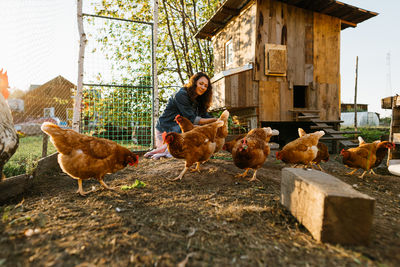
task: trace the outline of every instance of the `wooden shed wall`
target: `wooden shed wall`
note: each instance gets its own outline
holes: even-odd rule
[[[212,109],[216,109],[224,107],[231,109],[241,108],[258,107],[258,96],[259,98],[258,82],[253,80],[253,74],[252,69],[226,76],[217,81],[213,82],[213,98]]]
[[[340,38],[341,24],[340,19],[322,14],[318,13],[314,13],[314,28],[313,32],[314,38],[314,61],[314,87],[318,94],[318,109],[324,111],[320,113],[320,118],[323,120],[340,120]]]
[[[340,116],[340,77],[339,73],[340,61],[340,19],[296,7],[272,0],[263,1],[259,0],[257,5],[256,42],[254,78],[259,81],[260,91],[259,95],[260,103],[259,121],[281,121],[292,120],[292,115],[289,110],[293,108],[293,85],[309,86],[306,97],[307,108],[313,110],[318,109],[324,111],[320,113],[321,119],[326,120],[338,120]],[[287,44],[287,77],[266,76],[264,72],[265,57],[264,49],[266,43],[279,44]],[[270,112],[266,105],[275,106]],[[280,83],[279,87],[274,82]],[[277,86],[281,90],[276,90]],[[275,114],[278,110],[280,114]],[[268,83],[260,81],[268,81]]]
[[[241,14],[226,25],[226,27],[213,38],[214,58],[214,73],[218,73],[224,70],[236,68],[254,61],[255,39],[255,28],[256,6],[252,1],[247,7],[245,7]],[[230,40],[232,38],[234,53],[234,58],[233,63],[226,68],[224,60],[225,54],[224,48],[226,42]]]
[[[324,120],[338,120],[340,116],[340,76],[339,72],[340,62],[340,19],[296,7],[272,0],[256,0],[256,5],[252,1],[242,14],[232,20],[213,40],[215,73],[242,66],[250,62],[254,63],[254,69],[243,74],[237,74],[223,78],[213,84],[216,92],[221,90],[225,92],[217,93],[221,98],[224,93],[225,100],[218,103],[219,107],[241,107],[245,104],[249,106],[254,103],[259,107],[259,121],[293,121],[293,94],[294,86],[308,86],[306,97],[306,108],[313,110],[321,110],[320,118]],[[265,76],[265,44],[285,44],[287,51],[287,76]],[[234,63],[226,68],[224,64],[224,45],[231,37],[234,44]],[[257,96],[253,102],[249,100]],[[249,93],[245,90],[255,90]],[[253,76],[253,80],[247,78]]]
[[[312,42],[313,38],[312,34],[313,18],[313,12],[272,0],[262,1],[258,0],[256,40],[255,61],[255,80],[262,80],[290,81],[297,85],[306,85],[313,80],[312,71],[312,55],[313,51]],[[265,69],[264,50],[266,43],[277,44],[285,44],[281,34],[284,26],[286,27],[288,65],[287,78],[268,76],[265,75],[264,70]]]
[[[259,119],[262,121],[288,121],[292,120],[292,113],[288,110],[293,108],[293,85],[299,85],[308,86],[313,80],[313,12],[271,0],[266,1],[258,1],[257,20],[255,60],[255,79],[260,81],[259,85],[260,87],[260,106]],[[279,44],[286,44],[287,48],[287,77],[266,76],[264,72],[265,66],[265,58],[264,49],[266,43]],[[312,90],[308,96],[311,99],[317,97],[311,95]],[[282,34],[284,26],[286,29],[286,35]],[[271,111],[267,105],[275,106]]]

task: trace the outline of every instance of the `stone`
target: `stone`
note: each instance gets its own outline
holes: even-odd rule
[[[316,241],[341,244],[368,244],[372,225],[375,202],[375,199],[365,194],[358,192],[350,185],[329,174],[311,169],[287,168],[282,169],[281,190],[281,202],[293,215],[302,224],[306,227]]]

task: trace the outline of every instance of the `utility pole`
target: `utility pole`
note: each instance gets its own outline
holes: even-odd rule
[[[386,55],[386,60],[387,72],[386,77],[387,75],[386,86],[386,92],[387,96],[392,96],[392,91],[391,74],[391,54],[389,51]]]
[[[357,130],[357,87],[358,71],[358,55],[356,58],[356,68],[355,83],[355,87],[354,104],[354,126],[356,132]]]

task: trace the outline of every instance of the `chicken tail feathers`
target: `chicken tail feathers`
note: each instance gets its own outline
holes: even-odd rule
[[[225,122],[228,120],[229,114],[230,114],[228,110],[226,110],[221,114],[219,119]]]
[[[58,126],[50,122],[44,122],[41,127],[41,130],[50,136],[56,135],[62,131],[62,129]]]

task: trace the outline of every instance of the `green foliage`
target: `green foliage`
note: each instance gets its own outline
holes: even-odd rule
[[[233,116],[231,114],[228,118],[228,134],[236,135],[237,134],[247,133],[248,131],[248,127],[247,125],[243,125],[238,119],[237,116]],[[209,114],[215,118],[219,118],[221,115],[223,111],[224,110],[222,110],[218,111],[212,112]]]
[[[383,117],[385,118],[380,118],[380,120],[379,124],[382,126],[390,126],[391,121],[391,117]]]
[[[5,165],[3,171],[6,177],[10,177],[22,174],[32,174],[36,166],[38,161],[41,157],[42,153],[42,144],[43,140],[42,136],[28,136],[19,139],[19,146],[15,154],[11,158]],[[56,153],[56,150],[53,145],[49,142],[48,149],[48,154]]]
[[[364,139],[365,142],[369,143],[381,139],[382,135],[388,135],[390,131],[390,129],[386,127],[359,127],[357,130],[361,133],[357,135],[360,136]],[[343,128],[340,130],[345,131],[352,131],[356,130],[352,127],[347,127],[349,128]],[[355,137],[356,140],[356,138],[354,134],[344,134],[344,136],[349,137]]]
[[[219,4],[219,0],[180,1],[172,0],[164,0],[159,2],[159,17],[157,51],[157,60],[159,80],[159,95],[161,104],[168,98],[172,91],[169,86],[183,85],[191,75],[199,71],[203,71],[213,76],[213,64],[212,46],[209,41],[193,38],[200,28],[211,16]],[[99,29],[87,38],[95,38],[100,45],[94,49],[99,49],[108,59],[112,59],[113,69],[118,71],[122,77],[131,77],[137,74],[149,74],[151,70],[151,27],[144,24],[115,21],[111,20],[100,26],[95,18],[89,18],[90,22]],[[94,7],[92,12],[99,15],[145,22],[153,22],[153,12],[151,2],[143,0],[102,0],[101,4]]]
[[[121,186],[121,189],[124,190],[130,190],[136,188],[142,188],[146,186],[147,185],[143,182],[137,179],[136,179],[134,183],[130,185],[125,185]]]

